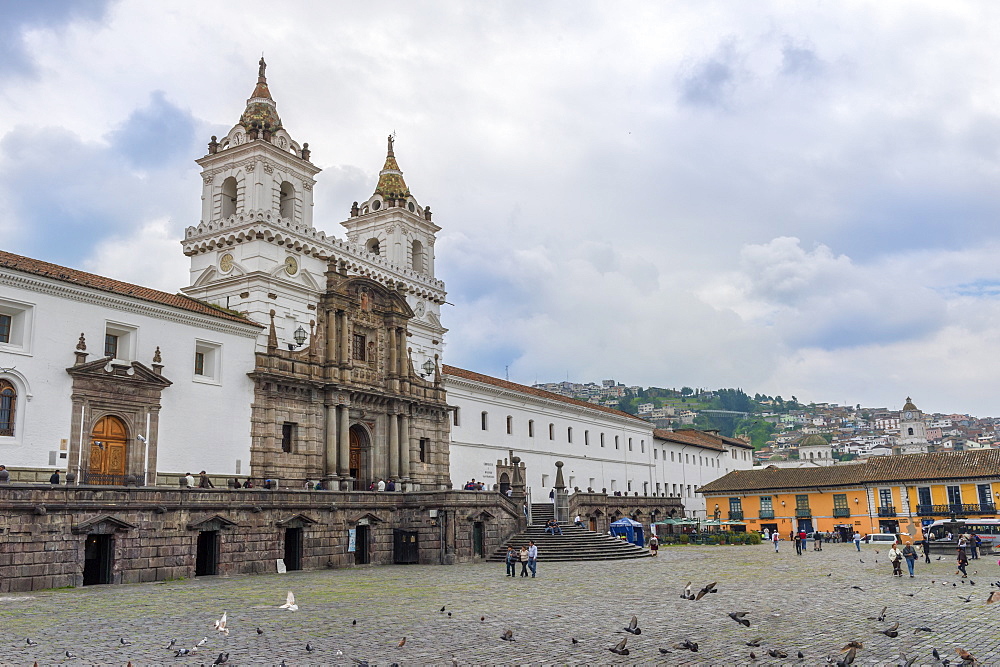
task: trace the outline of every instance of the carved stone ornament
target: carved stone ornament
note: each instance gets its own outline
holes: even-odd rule
[[[80,351],[86,351],[87,348],[84,333],[81,333],[79,337],[78,342],[75,348]]]
[[[214,178],[214,174],[210,173],[206,173],[204,174],[203,175],[203,181],[205,185],[210,184],[213,182]]]
[[[266,174],[273,174],[273,167],[270,163],[266,162],[263,164],[263,168]]]
[[[247,162],[243,165],[243,169],[247,172],[251,172],[255,170],[256,162],[251,160]]]
[[[387,229],[387,234],[390,235],[394,234],[395,232],[395,227],[393,226],[389,226]]]
[[[237,146],[238,145],[242,144],[244,141],[244,137],[243,133],[239,132],[234,135],[234,142]]]
[[[303,186],[304,190],[311,191],[312,191],[313,187],[313,183],[304,183]]]
[[[160,350],[159,346],[157,346],[154,353],[153,359],[153,363],[162,363],[161,353]]]

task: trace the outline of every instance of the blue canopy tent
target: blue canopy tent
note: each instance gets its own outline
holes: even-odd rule
[[[642,524],[627,517],[624,517],[610,524],[610,533],[615,536],[625,536],[626,541],[630,542],[640,547],[645,546],[644,533]]]

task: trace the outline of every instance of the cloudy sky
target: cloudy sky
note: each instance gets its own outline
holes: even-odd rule
[[[436,249],[438,276],[447,281],[447,362],[520,382],[616,379],[631,385],[724,387],[824,401],[899,408],[908,394],[923,410],[1000,416],[996,359],[1000,354],[1000,62],[996,57],[1000,4],[985,2],[644,2],[131,2],[0,1],[0,248],[174,292],[188,282],[181,230],[199,221],[201,185],[195,163],[211,134],[222,135],[238,118],[254,84],[261,51],[284,125],[296,140],[309,142],[320,173],[315,214],[318,227],[340,236],[351,203],[372,193],[389,131],[397,132],[396,154],[417,201],[431,205],[442,230]]]

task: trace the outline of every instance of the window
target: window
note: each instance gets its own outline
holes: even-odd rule
[[[628,439],[628,451],[632,451],[632,439],[630,436]]]
[[[423,246],[419,240],[414,240],[411,245],[411,269],[418,273],[423,273],[425,269]]]
[[[644,448],[644,440],[640,440],[640,452],[643,453],[644,453],[645,449]]]
[[[133,326],[111,322],[106,322],[104,356],[123,361],[131,361],[136,359],[137,328]]]
[[[481,414],[481,430],[485,431],[488,430],[488,414],[485,410]]]
[[[378,240],[374,238],[369,240],[366,244],[366,248],[370,254],[380,255],[380,244]]]
[[[991,484],[977,484],[977,490],[980,506],[989,506],[993,504],[991,489]]]
[[[890,488],[879,488],[879,507],[889,507],[893,505],[892,496],[892,492]]]
[[[549,485],[549,475],[545,474],[541,474],[541,486],[546,489]]]
[[[0,314],[0,343],[10,343],[11,339],[12,321],[12,316],[5,314]]]
[[[627,492],[631,492],[632,490],[632,482],[633,481],[629,480],[627,482]]]
[[[297,427],[297,423],[288,422],[282,423],[282,433],[281,444],[282,452],[291,453],[295,442]]]
[[[204,341],[196,341],[195,347],[194,366],[194,380],[199,382],[208,383],[218,383],[221,378],[220,370],[221,368],[221,344]]]
[[[105,338],[104,357],[118,358],[118,350],[119,336],[112,334],[106,334]]]
[[[230,176],[223,181],[221,188],[221,218],[224,220],[235,214],[237,206],[237,181],[235,177]]]
[[[690,456],[689,454],[685,454],[685,464],[690,464]]]
[[[675,452],[671,451],[670,454],[671,463],[675,461]]]
[[[567,430],[567,440],[568,444],[573,442],[573,431],[572,427],[568,427]]]
[[[550,423],[548,427],[548,436],[550,440],[554,440],[554,424]]]
[[[847,509],[849,508],[846,494],[833,494],[834,505],[834,509]]]
[[[912,436],[914,435],[914,429],[911,427],[910,426],[907,430],[907,435]]]
[[[352,356],[354,360],[365,361],[366,359],[366,336],[363,334],[354,333],[353,335]]]
[[[529,437],[534,437],[534,422],[533,420],[529,420],[528,425],[528,433]]]
[[[741,498],[737,497],[729,497],[729,511],[732,513],[742,513]]]
[[[419,438],[419,462],[426,463],[428,454],[429,446],[429,438]]]
[[[800,495],[796,495],[796,510],[809,510],[809,494],[802,494]]]
[[[658,458],[658,450],[655,450],[654,448],[654,460],[657,460]]]
[[[294,187],[289,181],[283,181],[280,186],[279,213],[281,218],[293,219],[294,215],[295,194]]]
[[[584,438],[585,438],[584,442],[585,446],[589,446],[589,431],[585,429]]]
[[[958,505],[962,503],[960,486],[956,485],[951,486],[947,486],[948,503],[954,505]]]
[[[619,443],[619,437],[617,434],[615,437],[615,449],[617,450],[620,448]]]
[[[9,381],[0,379],[0,436],[6,436],[11,437],[15,435],[15,425],[17,394],[15,387]]]
[[[762,518],[773,518],[773,513],[772,496],[760,496],[760,509]]]
[[[600,433],[600,447],[605,447],[605,438],[604,433]]]
[[[453,414],[453,425],[456,427],[460,425],[460,407],[455,407]]]
[[[917,487],[918,505],[924,505],[928,506],[932,505],[931,491],[930,487]]]
[[[508,435],[512,434],[513,428],[513,417],[508,415],[506,418],[506,432]]]

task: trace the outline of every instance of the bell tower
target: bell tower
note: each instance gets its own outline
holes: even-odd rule
[[[926,426],[924,422],[922,411],[918,409],[908,396],[900,414],[899,424],[900,428],[900,436],[897,448],[899,453],[905,454],[914,453],[927,453],[929,449],[926,433]]]

